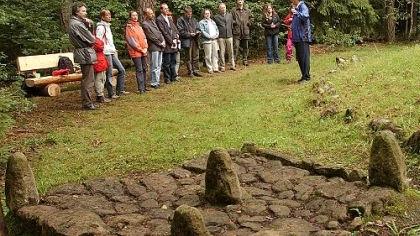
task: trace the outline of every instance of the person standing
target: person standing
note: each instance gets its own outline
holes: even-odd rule
[[[279,53],[278,54],[279,48],[279,43],[278,43],[280,23],[280,19],[278,15],[273,9],[271,4],[266,4],[264,7],[263,11],[262,26],[263,26],[265,30],[265,34],[267,51],[267,63],[272,65],[273,61],[278,64],[280,62]]]
[[[146,8],[144,11],[145,20],[143,22],[143,28],[148,44],[148,49],[150,62],[151,82],[151,87],[155,89],[159,88],[160,84],[160,77],[162,62],[162,52],[166,46],[164,38],[157,25],[156,26],[154,11],[150,8]]]
[[[218,57],[218,47],[217,40],[219,33],[216,23],[211,19],[211,13],[209,9],[205,9],[203,12],[203,19],[199,23],[199,27],[202,34],[202,41],[204,49],[206,65],[210,74],[214,72],[219,72]]]
[[[241,50],[242,53],[242,58],[244,66],[248,66],[249,42],[250,36],[251,14],[250,10],[244,8],[244,0],[236,0],[236,7],[232,10],[233,22],[233,30],[235,61],[237,63],[238,55]]]
[[[218,28],[219,34],[218,42],[219,48],[219,59],[220,71],[225,71],[226,65],[225,59],[227,54],[230,65],[230,70],[236,70],[235,65],[233,45],[233,34],[232,30],[233,26],[233,18],[232,14],[226,11],[226,6],[224,3],[220,3],[218,8],[219,10],[219,14],[215,15],[214,20]]]
[[[293,18],[293,14],[290,10],[288,14],[283,20],[283,22],[287,29],[285,51],[286,60],[289,64],[292,58],[293,52],[292,34],[291,25]]]
[[[106,78],[106,71],[108,67],[108,63],[104,53],[103,51],[104,49],[104,45],[103,41],[97,38],[96,37],[94,45],[94,49],[96,53],[97,59],[96,63],[94,64],[95,80],[94,84],[97,97],[96,96],[96,101],[100,103],[104,103],[111,102],[111,100],[107,98],[105,98],[104,93],[104,89]]]
[[[77,2],[72,5],[72,15],[69,22],[69,26],[68,30],[69,38],[71,43],[74,47],[74,61],[80,64],[82,73],[81,90],[82,108],[88,110],[93,110],[97,107],[93,104],[91,92],[94,86],[94,69],[93,65],[97,59],[95,51],[92,47],[95,41],[94,35],[89,31],[88,27],[93,27],[93,22],[87,18],[87,9],[85,4],[81,2]]]
[[[292,40],[296,50],[296,58],[298,62],[301,72],[301,79],[298,80],[299,83],[311,80],[310,79],[310,49],[309,45],[312,40],[309,10],[304,1],[296,0],[291,0],[294,7],[292,8],[293,18],[291,27],[293,36]]]
[[[148,48],[147,40],[143,30],[138,21],[138,13],[135,11],[129,11],[129,20],[126,25],[125,32],[125,37],[129,54],[133,61],[135,65],[136,71],[136,77],[138,88],[138,92],[141,94],[146,92],[145,79],[147,62],[146,61],[147,52]]]
[[[100,12],[101,21],[97,23],[96,36],[104,42],[104,53],[106,56],[108,63],[107,75],[107,79],[105,85],[108,92],[109,98],[116,98],[121,95],[125,95],[129,93],[125,91],[125,77],[126,73],[124,68],[119,59],[116,48],[114,44],[113,35],[111,30],[110,23],[112,19],[110,11],[105,9]],[[114,67],[118,70],[116,89],[116,95],[115,97],[114,89],[112,85],[112,71]]]
[[[187,67],[189,76],[192,77],[194,76],[201,77],[201,74],[199,74],[199,42],[200,32],[197,21],[192,15],[192,8],[188,5],[184,10],[184,16],[178,18],[177,23],[177,27],[179,32],[181,43],[181,55]]]
[[[161,14],[156,19],[156,23],[162,34],[165,40],[166,45],[163,51],[163,64],[162,64],[164,75],[164,81],[168,84],[172,82],[177,81],[176,76],[177,78],[176,69],[176,54],[178,50],[178,42],[179,36],[178,31],[171,17],[169,16],[170,12],[167,4],[163,3],[160,7]]]

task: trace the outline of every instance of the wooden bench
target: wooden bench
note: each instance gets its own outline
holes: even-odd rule
[[[30,88],[35,88],[40,91],[41,94],[47,96],[59,96],[61,92],[61,89],[59,84],[68,82],[81,81],[83,75],[79,72],[66,75],[54,76],[45,76],[37,78],[26,78],[25,81],[26,86]],[[32,72],[38,70],[42,70],[54,68],[57,68],[59,59],[61,56],[65,56],[69,58],[74,64],[73,52],[67,53],[61,53],[41,55],[31,56],[18,57],[17,64],[19,73],[25,73]],[[115,68],[113,71],[113,75],[116,75],[118,71]]]

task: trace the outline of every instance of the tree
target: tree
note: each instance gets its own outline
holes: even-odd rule
[[[156,0],[137,0],[137,9],[140,16],[140,19],[143,19],[143,13],[146,8],[150,8],[154,10],[155,10],[156,2]]]
[[[395,40],[395,31],[396,25],[395,6],[395,0],[386,0],[385,5],[386,18],[387,28],[387,41],[390,42],[394,42]]]

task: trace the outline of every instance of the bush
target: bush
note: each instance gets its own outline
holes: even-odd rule
[[[26,99],[24,93],[21,88],[22,81],[17,81],[10,84],[10,86],[0,88],[0,120],[3,122],[0,122],[0,138],[3,138],[7,130],[14,122],[13,114],[29,111],[33,108],[33,103]]]

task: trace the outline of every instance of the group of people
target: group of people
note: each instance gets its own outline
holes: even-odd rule
[[[208,73],[215,73],[224,72],[228,65],[230,70],[236,70],[236,64],[240,55],[243,65],[248,67],[248,61],[251,19],[251,11],[244,6],[244,0],[236,0],[236,6],[231,12],[227,12],[225,3],[220,3],[218,7],[219,12],[214,17],[209,9],[203,9],[203,19],[199,21],[194,18],[191,7],[185,7],[184,14],[175,21],[166,3],[160,5],[160,14],[156,19],[152,8],[146,8],[143,13],[144,19],[140,25],[138,13],[134,11],[129,11],[129,19],[125,27],[125,37],[128,53],[133,61],[136,69],[136,77],[139,93],[144,93],[149,90],[145,86],[146,68],[150,68],[150,83],[152,88],[156,89],[160,87],[160,74],[163,70],[164,83],[170,83],[178,80],[178,70],[177,61],[182,58],[190,77],[201,77],[199,63],[200,43],[204,50],[204,58]],[[74,61],[80,64],[82,73],[81,95],[83,108],[90,110],[96,109],[89,89],[95,86],[96,101],[100,103],[110,101],[128,93],[125,89],[125,70],[119,59],[114,43],[110,24],[112,17],[109,10],[101,10],[100,15],[101,21],[95,25],[87,16],[86,4],[77,1],[72,8],[72,15],[69,25],[69,34],[70,40],[74,47]],[[297,0],[291,0],[293,7],[282,23],[289,26],[286,60],[291,60],[291,54],[292,40],[296,50],[296,57],[302,72],[300,82],[309,80],[309,44],[311,40],[309,17],[309,10],[303,1]],[[281,22],[279,16],[268,3],[264,8],[262,24],[265,29],[267,48],[267,63],[280,62],[278,51],[278,38]],[[113,68],[118,70],[116,86],[112,84]],[[103,93],[106,88],[107,96]]]

